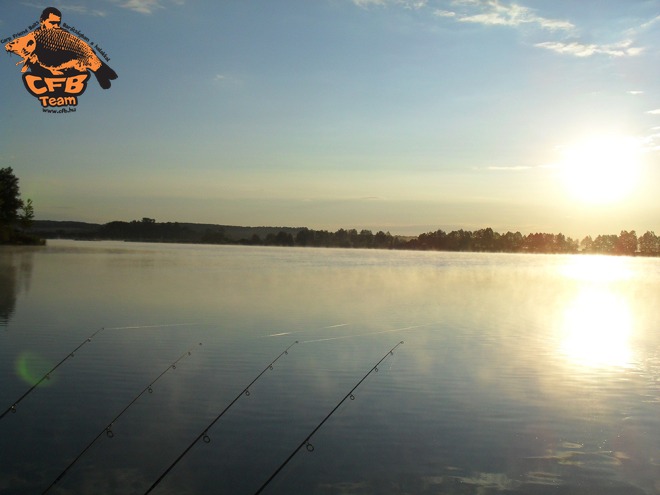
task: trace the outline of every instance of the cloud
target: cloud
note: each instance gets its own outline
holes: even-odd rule
[[[660,14],[649,21],[645,23],[640,26],[640,29],[646,29],[650,27],[654,24],[660,22]]]
[[[433,17],[451,20],[455,22],[478,24],[485,26],[500,26],[514,28],[528,27],[547,32],[561,32],[565,34],[575,35],[578,29],[573,23],[567,20],[545,17],[538,14],[536,10],[514,2],[509,3],[499,0],[446,0],[447,7],[428,9]],[[631,38],[615,43],[610,44],[584,43],[580,41],[550,41],[535,43],[535,47],[553,51],[560,54],[578,57],[589,57],[595,55],[606,55],[614,57],[625,57],[638,56],[644,51],[643,47],[635,46]],[[350,0],[353,4],[362,8],[373,6],[396,6],[418,10],[429,7],[429,0]],[[628,35],[647,29],[660,21],[659,15],[635,29],[627,31]]]
[[[363,8],[367,8],[372,5],[377,6],[383,6],[387,4],[387,0],[352,0],[353,3],[359,7]]]
[[[407,8],[411,8],[415,10],[421,9],[427,6],[427,0],[408,0],[406,1],[402,1],[401,3]]]
[[[232,87],[230,86],[236,87],[240,86],[242,83],[241,79],[234,75],[228,74],[217,73],[212,76],[212,83],[221,87]]]
[[[643,150],[649,152],[660,151],[660,133],[656,132],[649,135],[644,138],[643,143]],[[652,128],[652,130],[659,131],[660,127],[656,128]]]
[[[644,91],[635,90],[634,90],[627,91],[628,94],[633,95],[635,96],[644,94]]]
[[[618,43],[601,45],[597,44],[586,44],[578,42],[571,42],[567,43],[557,41],[537,43],[535,46],[553,51],[560,54],[566,54],[578,57],[587,57],[598,54],[603,54],[616,57],[629,56],[636,56],[642,53],[644,49],[640,47],[636,47],[632,46],[633,42],[630,40],[625,40]]]
[[[159,0],[129,0],[122,3],[121,6],[130,10],[145,14],[151,14],[154,10],[163,7],[159,4]]]
[[[66,4],[58,4],[57,7],[62,12],[65,17],[67,13],[75,13],[79,15],[86,15],[98,17],[104,17],[107,15],[107,11],[96,9],[91,9],[87,7],[82,5]],[[46,5],[29,2],[23,2],[22,5],[29,7],[35,8],[41,11],[45,8]]]
[[[647,114],[656,115],[660,115],[660,109],[654,109],[656,110],[651,110],[646,112]]]
[[[527,166],[490,166],[486,168],[488,169],[486,170],[496,171],[515,171],[528,170],[532,168],[533,167]]]
[[[474,23],[489,26],[501,26],[518,27],[524,25],[534,25],[546,30],[554,31],[561,30],[571,30],[576,27],[570,22],[564,20],[547,18],[538,15],[530,8],[513,3],[509,4],[503,4],[496,0],[453,0],[452,5],[460,9],[455,11],[436,9],[433,14],[439,17],[451,17],[459,22]]]
[[[650,20],[643,23],[637,27],[632,28],[627,30],[626,33],[627,36],[633,36],[637,35],[646,31],[660,21],[660,14]]]
[[[152,14],[155,10],[165,8],[165,7],[161,4],[163,0],[123,0],[120,4],[121,7],[126,8],[133,11],[145,14]],[[169,3],[179,6],[183,6],[185,4],[185,0],[169,0]]]
[[[351,0],[355,5],[362,8],[367,8],[371,6],[385,6],[390,5],[401,6],[408,9],[412,9],[417,10],[423,8],[427,6],[428,0]]]

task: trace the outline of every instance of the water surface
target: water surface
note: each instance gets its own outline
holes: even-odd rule
[[[0,409],[4,410],[87,337],[104,328],[0,421],[0,494],[41,493],[119,411],[187,349],[193,350],[126,411],[113,427],[114,438],[101,437],[49,493],[92,494],[142,494],[176,458],[260,371],[293,342],[298,341],[209,431],[210,443],[197,443],[152,493],[205,493],[252,494],[388,350],[404,341],[334,414],[313,437],[314,452],[300,451],[263,493],[348,494],[660,494],[660,305],[660,260],[636,258],[169,245],[110,242],[50,241],[46,248],[1,248],[0,253]]]

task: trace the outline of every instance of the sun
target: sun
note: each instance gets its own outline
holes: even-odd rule
[[[560,166],[565,184],[569,193],[576,199],[582,202],[595,205],[617,203],[629,198],[634,192],[639,182],[640,170],[640,157],[642,148],[638,139],[617,135],[593,137],[564,148],[564,155]]]

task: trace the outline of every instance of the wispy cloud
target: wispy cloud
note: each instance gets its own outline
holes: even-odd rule
[[[352,0],[353,3],[359,7],[363,8],[367,8],[371,6],[383,6],[387,4],[387,0]]]
[[[501,26],[516,29],[528,28],[547,33],[562,33],[562,37],[571,36],[574,40],[563,39],[536,43],[535,47],[553,51],[560,54],[577,57],[588,57],[596,55],[603,55],[615,57],[627,57],[638,56],[644,52],[644,48],[636,45],[632,38],[634,34],[648,29],[660,21],[660,15],[626,32],[626,39],[616,43],[604,44],[583,42],[575,38],[580,30],[571,20],[542,16],[537,10],[517,3],[498,0],[449,0],[441,3],[428,0],[349,0],[360,8],[396,6],[419,10],[428,8],[429,14],[437,18],[460,23],[468,23],[491,27]]]
[[[153,13],[156,9],[163,8],[160,4],[159,0],[127,0],[129,1],[122,2],[121,5],[123,7],[133,11],[145,14],[149,14]]]
[[[404,1],[400,2],[404,5],[404,7],[413,9],[418,10],[416,9],[421,9],[427,6],[427,0],[406,0],[408,1]]]
[[[186,0],[107,0],[113,5],[140,13],[145,14],[151,14],[157,10],[166,8],[167,4],[172,5],[181,6],[185,5]],[[69,4],[54,2],[56,7],[62,11],[65,16],[68,13],[75,13],[79,15],[83,15],[103,17],[108,15],[107,11],[99,8],[91,8],[83,3],[73,4]],[[41,10],[47,5],[28,1],[23,1],[22,4],[26,6]],[[96,4],[100,2],[88,2]]]
[[[644,30],[647,29],[653,25],[660,22],[660,14],[649,21],[644,23],[640,26],[640,29]]]
[[[171,0],[167,1],[163,0],[121,0],[118,4],[122,7],[143,14],[151,14],[157,10],[167,7],[162,3],[167,3],[179,6],[185,5],[185,0]]]
[[[660,22],[660,15],[657,16],[645,22],[638,26],[629,29],[624,33],[628,36],[636,36],[643,32],[647,31],[656,24]]]
[[[533,167],[527,166],[490,166],[486,168],[488,169],[486,170],[496,171],[517,171],[528,170],[532,168]]]
[[[81,15],[88,15],[98,17],[104,17],[108,14],[106,11],[98,9],[91,9],[84,6],[76,5],[60,5],[58,8],[64,12],[75,12]]]
[[[63,12],[63,16],[67,13],[74,13],[78,15],[85,15],[99,17],[104,17],[108,13],[104,10],[94,8],[90,8],[84,5],[76,4],[62,4],[60,3],[55,6]],[[45,4],[29,2],[22,2],[22,5],[33,8],[38,9],[39,11],[43,10],[46,6]]]
[[[655,152],[660,151],[660,134],[658,131],[660,131],[660,127],[655,127],[655,128],[650,129],[657,132],[655,132],[647,136],[643,141],[643,149],[648,152]]]
[[[447,10],[437,9],[432,13],[439,17],[450,17],[459,22],[474,23],[489,26],[502,26],[517,27],[525,25],[533,25],[549,31],[566,30],[571,30],[576,27],[569,21],[544,17],[536,14],[534,10],[516,3],[505,4],[495,0],[453,0],[452,5],[456,10]]]
[[[629,94],[635,96],[644,94],[644,91],[636,90],[631,90],[626,92]]]
[[[379,6],[381,7],[389,5],[400,6],[405,8],[418,10],[423,8],[427,6],[429,0],[351,0],[356,6],[363,8],[367,8],[371,6]]]
[[[656,115],[660,115],[660,109],[654,109],[656,110],[651,110],[646,112],[647,114]]]
[[[229,74],[217,73],[212,76],[212,83],[220,87],[239,87],[242,83],[241,79],[235,75]]]
[[[612,44],[586,44],[578,42],[562,42],[556,41],[537,43],[535,46],[553,51],[560,54],[566,54],[581,57],[587,57],[598,54],[603,54],[616,57],[631,56],[636,56],[641,54],[645,50],[641,47],[633,46],[633,40],[625,40],[620,42]]]

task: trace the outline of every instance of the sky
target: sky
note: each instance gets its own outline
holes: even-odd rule
[[[11,167],[19,178],[22,196],[33,200],[37,219],[104,222],[153,218],[160,222],[188,222],[232,225],[371,229],[406,235],[439,230],[492,228],[496,231],[563,233],[576,238],[629,231],[660,231],[660,0],[519,0],[129,0],[1,1],[0,38],[7,40],[35,23],[46,5],[61,9],[62,21],[101,47],[119,77],[104,91],[92,77],[73,114],[44,114],[38,100],[24,89],[17,55],[4,54],[0,67],[0,168]]]

